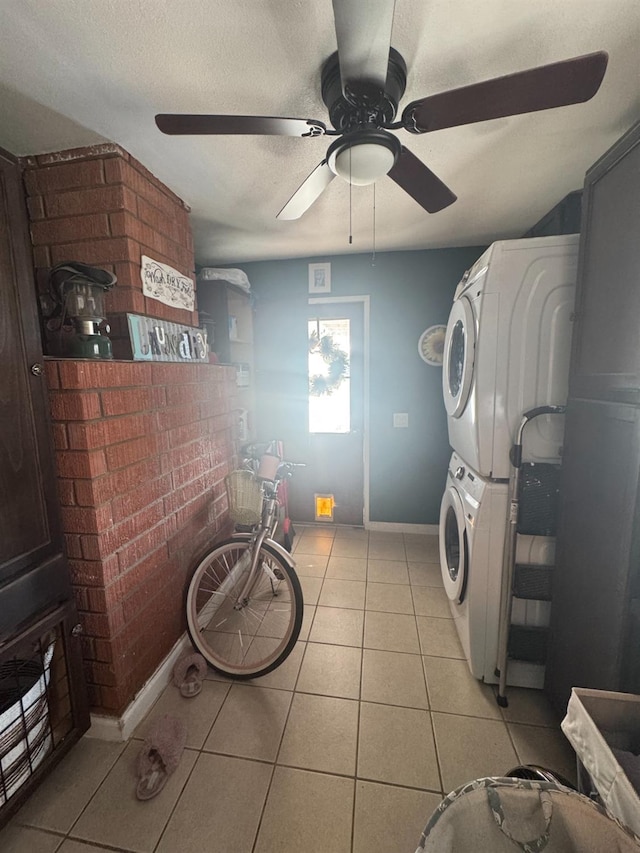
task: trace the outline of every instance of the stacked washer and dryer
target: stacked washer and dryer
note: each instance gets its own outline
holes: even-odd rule
[[[472,674],[485,682],[496,683],[502,569],[509,500],[510,451],[524,412],[538,406],[566,403],[579,238],[578,234],[503,241],[492,244],[461,280],[457,288],[446,331],[443,370],[443,391],[448,420],[449,440],[453,450],[440,512],[440,557],[443,579],[452,614]],[[524,435],[523,459],[534,462],[558,462],[562,451],[563,417],[542,415],[530,423]],[[554,565],[554,542],[547,537],[519,536],[516,562]],[[548,626],[550,603],[514,600],[511,624]],[[511,660],[508,672],[509,685],[542,688],[544,678],[544,665]]]

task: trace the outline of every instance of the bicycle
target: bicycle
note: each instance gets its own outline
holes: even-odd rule
[[[255,444],[251,449],[248,467],[232,472],[227,479],[231,518],[238,524],[251,527],[250,532],[238,532],[205,555],[196,568],[187,590],[187,628],[193,644],[213,668],[224,674],[242,680],[267,674],[282,664],[292,650],[299,636],[303,617],[303,597],[293,558],[273,537],[278,523],[278,487],[299,465],[284,461]]]

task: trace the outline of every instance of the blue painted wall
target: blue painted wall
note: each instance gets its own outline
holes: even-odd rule
[[[283,438],[289,458],[296,458],[296,449],[304,446],[299,424],[306,424],[307,390],[307,353],[308,263],[331,262],[331,296],[370,295],[370,521],[437,525],[450,450],[441,388],[442,370],[425,364],[418,354],[418,338],[427,327],[447,321],[455,288],[465,270],[478,258],[485,246],[448,249],[382,253],[377,255],[373,266],[370,253],[241,264],[250,280],[255,299],[256,424],[258,436]],[[408,412],[409,428],[393,429],[393,412]]]

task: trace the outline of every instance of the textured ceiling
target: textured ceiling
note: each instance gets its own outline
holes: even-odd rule
[[[337,47],[330,0],[0,0],[0,145],[18,155],[48,152],[112,139],[133,154],[191,206],[198,262],[205,264],[370,251],[373,238],[373,187],[353,188],[336,178],[316,204],[297,222],[276,221],[276,214],[325,153],[331,138],[239,137],[166,137],[157,130],[153,116],[159,112],[228,113],[294,116],[329,122],[320,94],[320,66]],[[408,63],[408,85],[402,105],[429,94],[602,49],[611,56],[600,92],[588,103],[415,136],[398,130],[401,140],[452,188],[459,200],[441,213],[429,215],[387,177],[377,183],[374,197],[377,251],[488,243],[494,238],[520,235],[569,191],[581,187],[585,170],[640,117],[640,1],[628,0],[397,0],[392,41]],[[347,244],[351,218],[354,244]]]

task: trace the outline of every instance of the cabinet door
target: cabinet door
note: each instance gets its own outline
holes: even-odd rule
[[[616,691],[629,689],[628,679],[630,655],[637,656],[637,646],[630,645],[630,634],[633,630],[633,596],[638,594],[638,537],[640,526],[638,494],[640,463],[640,409],[631,406],[585,401],[569,401],[566,416],[561,519],[557,540],[557,563],[554,572],[550,649],[547,667],[547,689],[558,712],[564,713],[572,686]]]
[[[638,239],[638,224],[640,220],[640,124],[627,133],[587,174],[583,202],[583,225],[580,255],[570,388],[570,396],[640,403],[640,348],[638,344],[640,328],[640,243]]]
[[[68,571],[62,554],[61,539],[57,516],[55,476],[48,417],[48,405],[37,313],[31,254],[20,172],[15,163],[0,154],[0,365],[0,584],[0,640],[8,635],[23,621],[44,608],[70,597]]]

